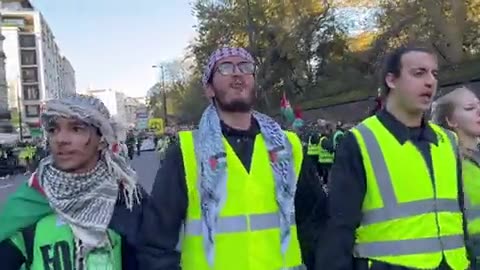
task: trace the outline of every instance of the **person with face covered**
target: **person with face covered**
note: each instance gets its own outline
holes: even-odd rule
[[[47,134],[50,155],[41,160],[38,168],[29,181],[18,189],[8,200],[0,216],[0,261],[2,270],[18,270],[22,265],[31,270],[57,269],[74,270],[103,269],[139,269],[135,257],[135,244],[142,208],[141,198],[147,198],[137,183],[137,176],[124,157],[112,149],[116,143],[116,134],[108,110],[100,100],[91,96],[75,95],[61,99],[48,101],[45,110],[41,116],[42,125]]]
[[[472,269],[480,269],[480,187],[480,151],[478,143],[480,136],[480,102],[477,96],[469,89],[465,87],[460,87],[439,98],[434,104],[432,114],[432,118],[434,122],[445,128],[453,131],[457,134],[459,141],[459,149],[461,154],[466,214],[468,226],[468,237],[467,246],[470,248],[472,260],[474,260]]]
[[[179,141],[168,149],[164,162],[158,173],[152,191],[152,198],[145,211],[142,224],[142,243],[138,252],[141,269],[148,270],[182,269],[187,270],[219,269],[244,270],[305,269],[304,263],[313,267],[311,247],[319,236],[315,234],[325,218],[325,195],[313,164],[303,155],[301,142],[294,133],[283,131],[273,119],[252,109],[255,99],[255,66],[253,57],[243,48],[220,48],[211,55],[203,77],[205,93],[212,103],[204,111],[197,130],[179,132]]]
[[[438,62],[436,56],[426,48],[416,47],[400,47],[389,54],[386,59],[383,80],[386,100],[385,107],[375,115],[368,118],[346,133],[337,151],[329,182],[329,219],[326,231],[328,236],[323,244],[330,248],[317,251],[317,269],[340,270],[376,270],[445,269],[462,270],[468,269],[469,263],[465,245],[464,210],[461,165],[457,150],[457,141],[454,133],[426,120],[424,115],[430,108],[437,89]]]

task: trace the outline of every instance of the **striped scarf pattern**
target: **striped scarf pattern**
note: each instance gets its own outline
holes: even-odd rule
[[[96,166],[92,171],[85,173],[68,173],[60,171],[53,166],[51,158],[45,158],[42,162],[38,175],[41,186],[48,198],[49,204],[55,211],[58,216],[70,226],[76,239],[77,266],[80,260],[85,259],[89,251],[102,246],[108,245],[108,236],[107,231],[114,209],[119,191],[119,187],[115,178],[109,171],[104,161],[99,161]]]
[[[198,137],[195,141],[195,149],[198,167],[201,202],[203,242],[209,264],[214,265],[214,236],[216,232],[216,223],[227,196],[226,192],[227,172],[226,156],[219,116],[214,106],[210,105],[203,114],[199,124]],[[253,116],[258,123],[270,155],[274,155],[280,158],[271,158],[270,163],[274,176],[275,186],[276,201],[279,208],[281,245],[282,254],[285,254],[290,240],[290,225],[294,216],[294,197],[296,189],[296,177],[293,160],[292,147],[283,130],[274,120],[268,116],[254,111]],[[214,168],[210,166],[212,158],[216,159],[217,164]]]

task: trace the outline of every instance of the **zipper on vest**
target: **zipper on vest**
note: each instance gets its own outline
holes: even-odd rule
[[[430,153],[431,162],[432,168],[429,167],[425,157],[420,149],[417,145],[412,142],[412,143],[417,149],[422,157],[423,162],[424,160],[424,164],[426,167],[430,178],[433,191],[434,210],[435,220],[437,232],[437,237],[439,241],[441,247],[442,253],[442,261],[445,259],[444,256],[445,247],[440,235],[440,229],[438,213],[437,198],[436,181],[434,174],[433,167],[433,157],[431,153],[431,147],[429,143],[428,146],[428,150]]]

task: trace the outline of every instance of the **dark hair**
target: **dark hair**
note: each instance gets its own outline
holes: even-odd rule
[[[391,89],[389,87],[386,83],[385,80],[388,74],[392,73],[395,77],[399,77],[401,75],[402,63],[402,56],[410,52],[422,52],[430,54],[435,55],[434,51],[426,47],[412,46],[403,46],[398,48],[397,48],[390,53],[386,56],[381,75],[381,82],[383,90],[383,97],[389,94]]]

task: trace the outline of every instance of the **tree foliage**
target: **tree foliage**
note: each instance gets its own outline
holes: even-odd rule
[[[175,114],[180,115],[189,121],[195,121],[208,101],[204,98],[200,78],[210,53],[221,46],[239,46],[247,48],[254,56],[258,65],[256,77],[258,103],[259,109],[270,113],[277,112],[281,95],[285,91],[292,103],[309,104],[320,98],[336,101],[335,96],[348,96],[352,93],[375,93],[377,86],[376,73],[386,52],[393,47],[414,42],[428,45],[436,49],[444,65],[454,67],[479,55],[480,16],[480,0],[322,0],[285,0],[279,1],[257,0],[195,0],[193,4],[193,13],[198,22],[196,26],[197,36],[188,48],[190,53],[185,60],[191,63],[187,66],[182,62],[170,63],[170,78],[167,84],[169,101]],[[159,112],[159,93],[152,100],[151,107]],[[152,92],[158,91],[159,85],[153,87]],[[352,29],[361,25],[361,31]]]
[[[203,88],[200,83],[201,79],[198,75],[192,74],[188,61],[174,60],[174,61],[162,63],[164,70],[163,82],[158,82],[149,89],[148,93],[147,104],[154,117],[165,118],[164,107],[164,93],[166,94],[167,112],[169,116],[176,116],[182,122],[192,123],[197,121],[202,111],[207,103],[207,101],[203,96]]]
[[[380,11],[378,19],[379,34],[371,51],[371,55],[379,57],[383,56],[384,52],[391,48],[402,44],[419,43],[429,46],[435,49],[441,57],[442,63],[448,65],[457,65],[477,55],[480,44],[478,37],[479,33],[479,20],[478,15],[480,11],[480,0],[417,0],[413,1],[393,0],[382,0],[378,2]],[[374,57],[370,57],[367,61],[376,62]]]
[[[222,46],[239,46],[248,48],[255,57],[258,65],[256,79],[258,88],[259,106],[263,109],[269,111],[278,108],[278,102],[272,103],[279,100],[280,95],[284,91],[294,98],[300,99],[313,90],[318,83],[319,74],[324,73],[325,68],[334,61],[341,58],[346,44],[342,29],[335,23],[331,7],[326,1],[311,0],[259,1],[250,0],[236,1],[217,1],[197,0],[194,6],[194,12],[198,20],[198,37],[191,47],[199,72],[205,63],[210,53],[215,49]]]

